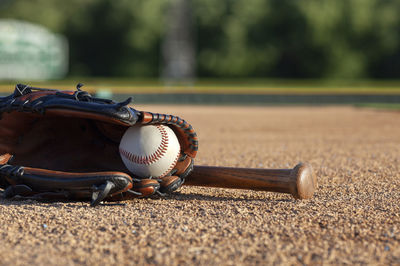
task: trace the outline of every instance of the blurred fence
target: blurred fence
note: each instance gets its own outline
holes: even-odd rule
[[[140,93],[142,94],[114,94],[109,96],[116,101],[122,101],[132,96],[134,104],[183,104],[216,105],[350,105],[374,103],[391,104],[400,104],[400,94],[389,94],[385,95],[367,94],[331,94],[315,95],[311,94],[303,95],[296,94],[292,95],[288,94],[217,94],[210,94],[204,93],[200,94],[188,93],[179,93],[157,94],[152,93],[146,94]]]

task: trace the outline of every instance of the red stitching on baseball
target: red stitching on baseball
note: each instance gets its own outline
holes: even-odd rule
[[[177,163],[180,156],[179,152],[178,154],[174,161],[169,168],[170,169],[168,169],[161,175],[160,176],[160,177],[164,177],[166,175],[171,171],[173,170]]]
[[[168,140],[168,135],[164,127],[160,125],[155,126],[158,128],[161,134],[161,143],[155,152],[149,155],[143,156],[137,155],[130,152],[120,147],[119,150],[120,150],[120,154],[124,156],[127,159],[134,163],[138,164],[142,164],[149,165],[156,162],[157,161],[166,153],[168,146],[169,141]]]

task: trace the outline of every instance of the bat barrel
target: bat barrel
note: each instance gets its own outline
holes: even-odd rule
[[[310,165],[306,163],[301,163],[292,169],[267,169],[245,168],[216,167],[206,166],[195,166],[193,171],[186,179],[185,185],[227,188],[257,190],[279,192],[292,194],[296,199],[307,199],[312,197],[314,192],[317,187],[317,180]]]

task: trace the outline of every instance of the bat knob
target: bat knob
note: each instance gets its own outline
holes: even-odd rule
[[[311,199],[318,185],[317,183],[317,179],[310,164],[306,163],[300,163],[294,167],[291,173],[291,174],[295,179],[296,177],[296,186],[292,194],[295,198],[300,199]]]

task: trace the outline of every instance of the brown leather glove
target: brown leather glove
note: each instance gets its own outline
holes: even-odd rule
[[[79,88],[83,85],[78,84],[76,91],[64,91],[31,87],[26,85],[18,84],[13,94],[0,98],[0,188],[4,189],[3,196],[9,198],[18,195],[24,197],[87,200],[91,199],[91,205],[95,206],[104,200],[113,201],[169,193],[179,188],[193,168],[193,163],[198,147],[197,135],[191,126],[185,121],[176,116],[139,111],[128,106],[132,98],[119,103],[106,99],[95,98]],[[119,143],[126,129],[135,124],[163,124],[169,126],[177,135],[181,148],[181,155],[174,169],[165,176],[157,179],[143,179],[129,172],[121,160],[119,152]]]

